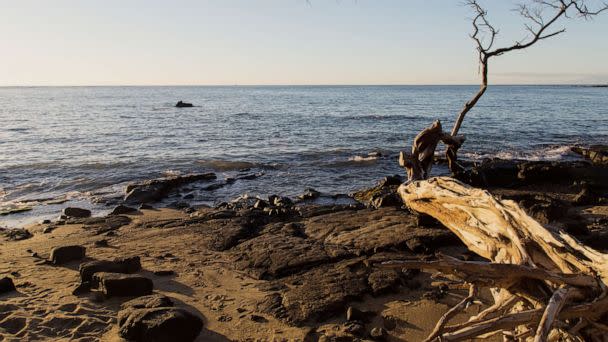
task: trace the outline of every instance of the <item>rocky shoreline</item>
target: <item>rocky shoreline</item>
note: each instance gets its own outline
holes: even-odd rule
[[[191,207],[186,204],[168,208],[154,208],[149,204],[189,182],[214,182],[214,174],[203,174],[165,181],[151,181],[129,187],[123,203],[106,217],[88,217],[87,212],[65,211],[60,219],[1,233],[0,262],[0,336],[6,340],[72,339],[82,341],[148,340],[150,336],[170,338],[179,331],[181,340],[218,341],[291,340],[316,341],[387,340],[422,340],[445,311],[464,297],[467,293],[456,284],[435,274],[418,271],[385,269],[377,266],[382,262],[407,259],[432,259],[439,253],[466,260],[476,259],[449,230],[430,217],[410,212],[396,195],[396,189],[403,180],[400,176],[387,176],[374,187],[357,192],[343,202],[319,201],[325,196],[311,189],[297,199],[275,196],[266,199],[242,198],[213,207]],[[608,174],[605,149],[594,147],[580,152],[590,160],[573,162],[535,162],[491,160],[473,166],[457,178],[473,186],[486,189],[498,197],[514,200],[542,225],[563,229],[595,249],[608,250]],[[485,305],[475,304],[468,312],[473,315]]]

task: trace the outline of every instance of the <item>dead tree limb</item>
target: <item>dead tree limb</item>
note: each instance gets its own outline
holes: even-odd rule
[[[546,341],[550,333],[565,336],[575,329],[583,336],[595,336],[607,322],[603,321],[608,313],[607,285],[608,281],[608,256],[584,245],[563,231],[547,229],[530,217],[513,201],[496,199],[486,191],[470,187],[452,178],[439,177],[400,185],[398,192],[405,204],[411,209],[434,217],[459,237],[470,250],[489,260],[485,262],[464,261],[448,257],[433,261],[406,260],[380,265],[386,267],[434,269],[454,276],[469,284],[493,288],[495,305],[464,323],[451,326],[445,325],[450,316],[462,306],[457,306],[438,322],[437,329],[429,337],[430,341],[437,338],[443,341],[458,341],[496,332],[508,333],[512,336],[525,336],[535,331],[535,341]],[[582,318],[589,323],[583,326],[578,324]]]

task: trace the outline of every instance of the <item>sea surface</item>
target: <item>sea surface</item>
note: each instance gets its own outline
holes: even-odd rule
[[[218,87],[188,86],[174,87],[0,87],[0,209],[25,205],[33,207],[30,212],[0,216],[0,226],[19,226],[35,219],[56,217],[64,206],[73,205],[90,208],[102,215],[122,195],[126,184],[163,176],[211,171],[217,173],[219,179],[253,173],[260,177],[250,180],[244,179],[214,191],[208,191],[196,184],[188,186],[180,193],[191,203],[212,205],[241,195],[264,196],[275,193],[294,196],[311,187],[328,194],[347,193],[371,185],[386,175],[404,174],[397,164],[398,151],[409,150],[415,134],[439,118],[448,132],[462,106],[477,91],[477,86],[232,86]],[[467,139],[459,157],[471,160],[493,157],[539,160],[575,159],[569,146],[608,143],[608,88],[572,86],[491,86],[475,108],[468,114],[460,131]],[[178,100],[194,103],[194,108],[174,108]],[[436,167],[435,174],[446,173],[444,168]]]

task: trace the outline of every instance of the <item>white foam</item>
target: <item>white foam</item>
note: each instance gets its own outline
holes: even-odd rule
[[[479,160],[487,158],[496,158],[508,160],[516,159],[517,160],[540,161],[556,161],[564,159],[567,157],[572,157],[571,146],[551,146],[549,147],[544,147],[527,152],[519,151],[502,151],[494,153],[483,153],[473,152],[463,153],[463,158],[471,160]]]

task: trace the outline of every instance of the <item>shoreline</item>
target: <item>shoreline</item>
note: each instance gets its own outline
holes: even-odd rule
[[[19,228],[37,222],[56,219],[64,207],[81,207],[92,211],[94,216],[104,216],[111,212],[114,207],[122,204],[124,189],[130,185],[158,179],[167,179],[187,176],[192,173],[171,171],[158,172],[161,178],[143,179],[136,181],[125,181],[111,185],[106,185],[95,190],[71,191],[58,196],[48,197],[25,194],[0,206],[0,227],[9,228]],[[195,182],[176,191],[165,198],[159,200],[155,205],[159,207],[178,207],[176,204],[199,207],[203,206],[212,207],[223,201],[229,202],[241,196],[252,196],[264,199],[267,195],[258,195],[259,190],[258,178],[268,179],[274,177],[275,170],[265,168],[263,163],[213,160],[204,162],[222,166],[218,169],[210,168],[209,172],[214,172],[219,179],[213,184],[199,184]],[[461,162],[468,166],[479,165],[490,159],[499,159],[512,162],[534,162],[538,161],[557,162],[567,162],[585,160],[585,157],[574,150],[592,147],[583,145],[553,145],[544,153],[558,153],[561,157],[549,156],[525,159],[506,156],[501,152],[494,156],[478,156],[474,159],[464,157]],[[347,161],[335,163],[354,163],[353,167],[379,163],[396,162],[398,155],[375,151],[367,154],[359,154],[349,157]],[[440,169],[439,173],[434,172],[436,177],[449,174],[447,168],[442,168],[446,161],[438,154],[435,170]],[[363,188],[347,190],[347,192],[323,193],[325,198],[348,195],[352,198],[355,193]],[[309,187],[303,187],[290,190],[290,196],[294,199]],[[225,165],[244,165],[249,167],[224,170]],[[248,190],[252,186],[258,190],[252,193]],[[374,182],[370,179],[367,186],[372,186]],[[233,188],[226,193],[222,188]],[[269,195],[271,191],[260,191]],[[262,165],[261,169],[255,165]],[[343,172],[350,172],[346,168]]]
[[[136,212],[92,218],[67,218],[60,223],[37,224],[27,227],[33,236],[20,241],[5,241],[0,246],[0,277],[11,277],[17,290],[0,295],[0,335],[7,339],[80,338],[87,340],[120,341],[117,314],[122,304],[133,297],[106,296],[98,289],[75,291],[80,282],[79,265],[92,261],[139,256],[141,267],[135,274],[152,280],[155,294],[168,296],[180,307],[200,318],[205,325],[197,341],[291,340],[312,341],[343,338],[362,339],[377,338],[422,340],[430,331],[439,317],[467,293],[447,280],[434,277],[432,273],[381,269],[376,266],[380,262],[405,258],[428,259],[439,253],[467,260],[477,260],[449,231],[432,219],[409,212],[395,197],[395,190],[403,179],[387,177],[373,187],[359,192],[354,196],[360,204],[319,205],[312,203],[297,203],[279,196],[266,200],[244,198],[212,208],[142,209]],[[605,178],[607,164],[586,162],[518,162],[496,160],[474,167],[462,180],[474,186],[484,188],[500,198],[514,200],[540,223],[565,230],[593,248],[605,251],[608,246],[608,184]],[[55,246],[78,245],[86,248],[86,258],[53,266],[45,261]],[[484,308],[475,305],[457,319],[462,320]],[[312,198],[318,195],[311,191],[307,196]]]

